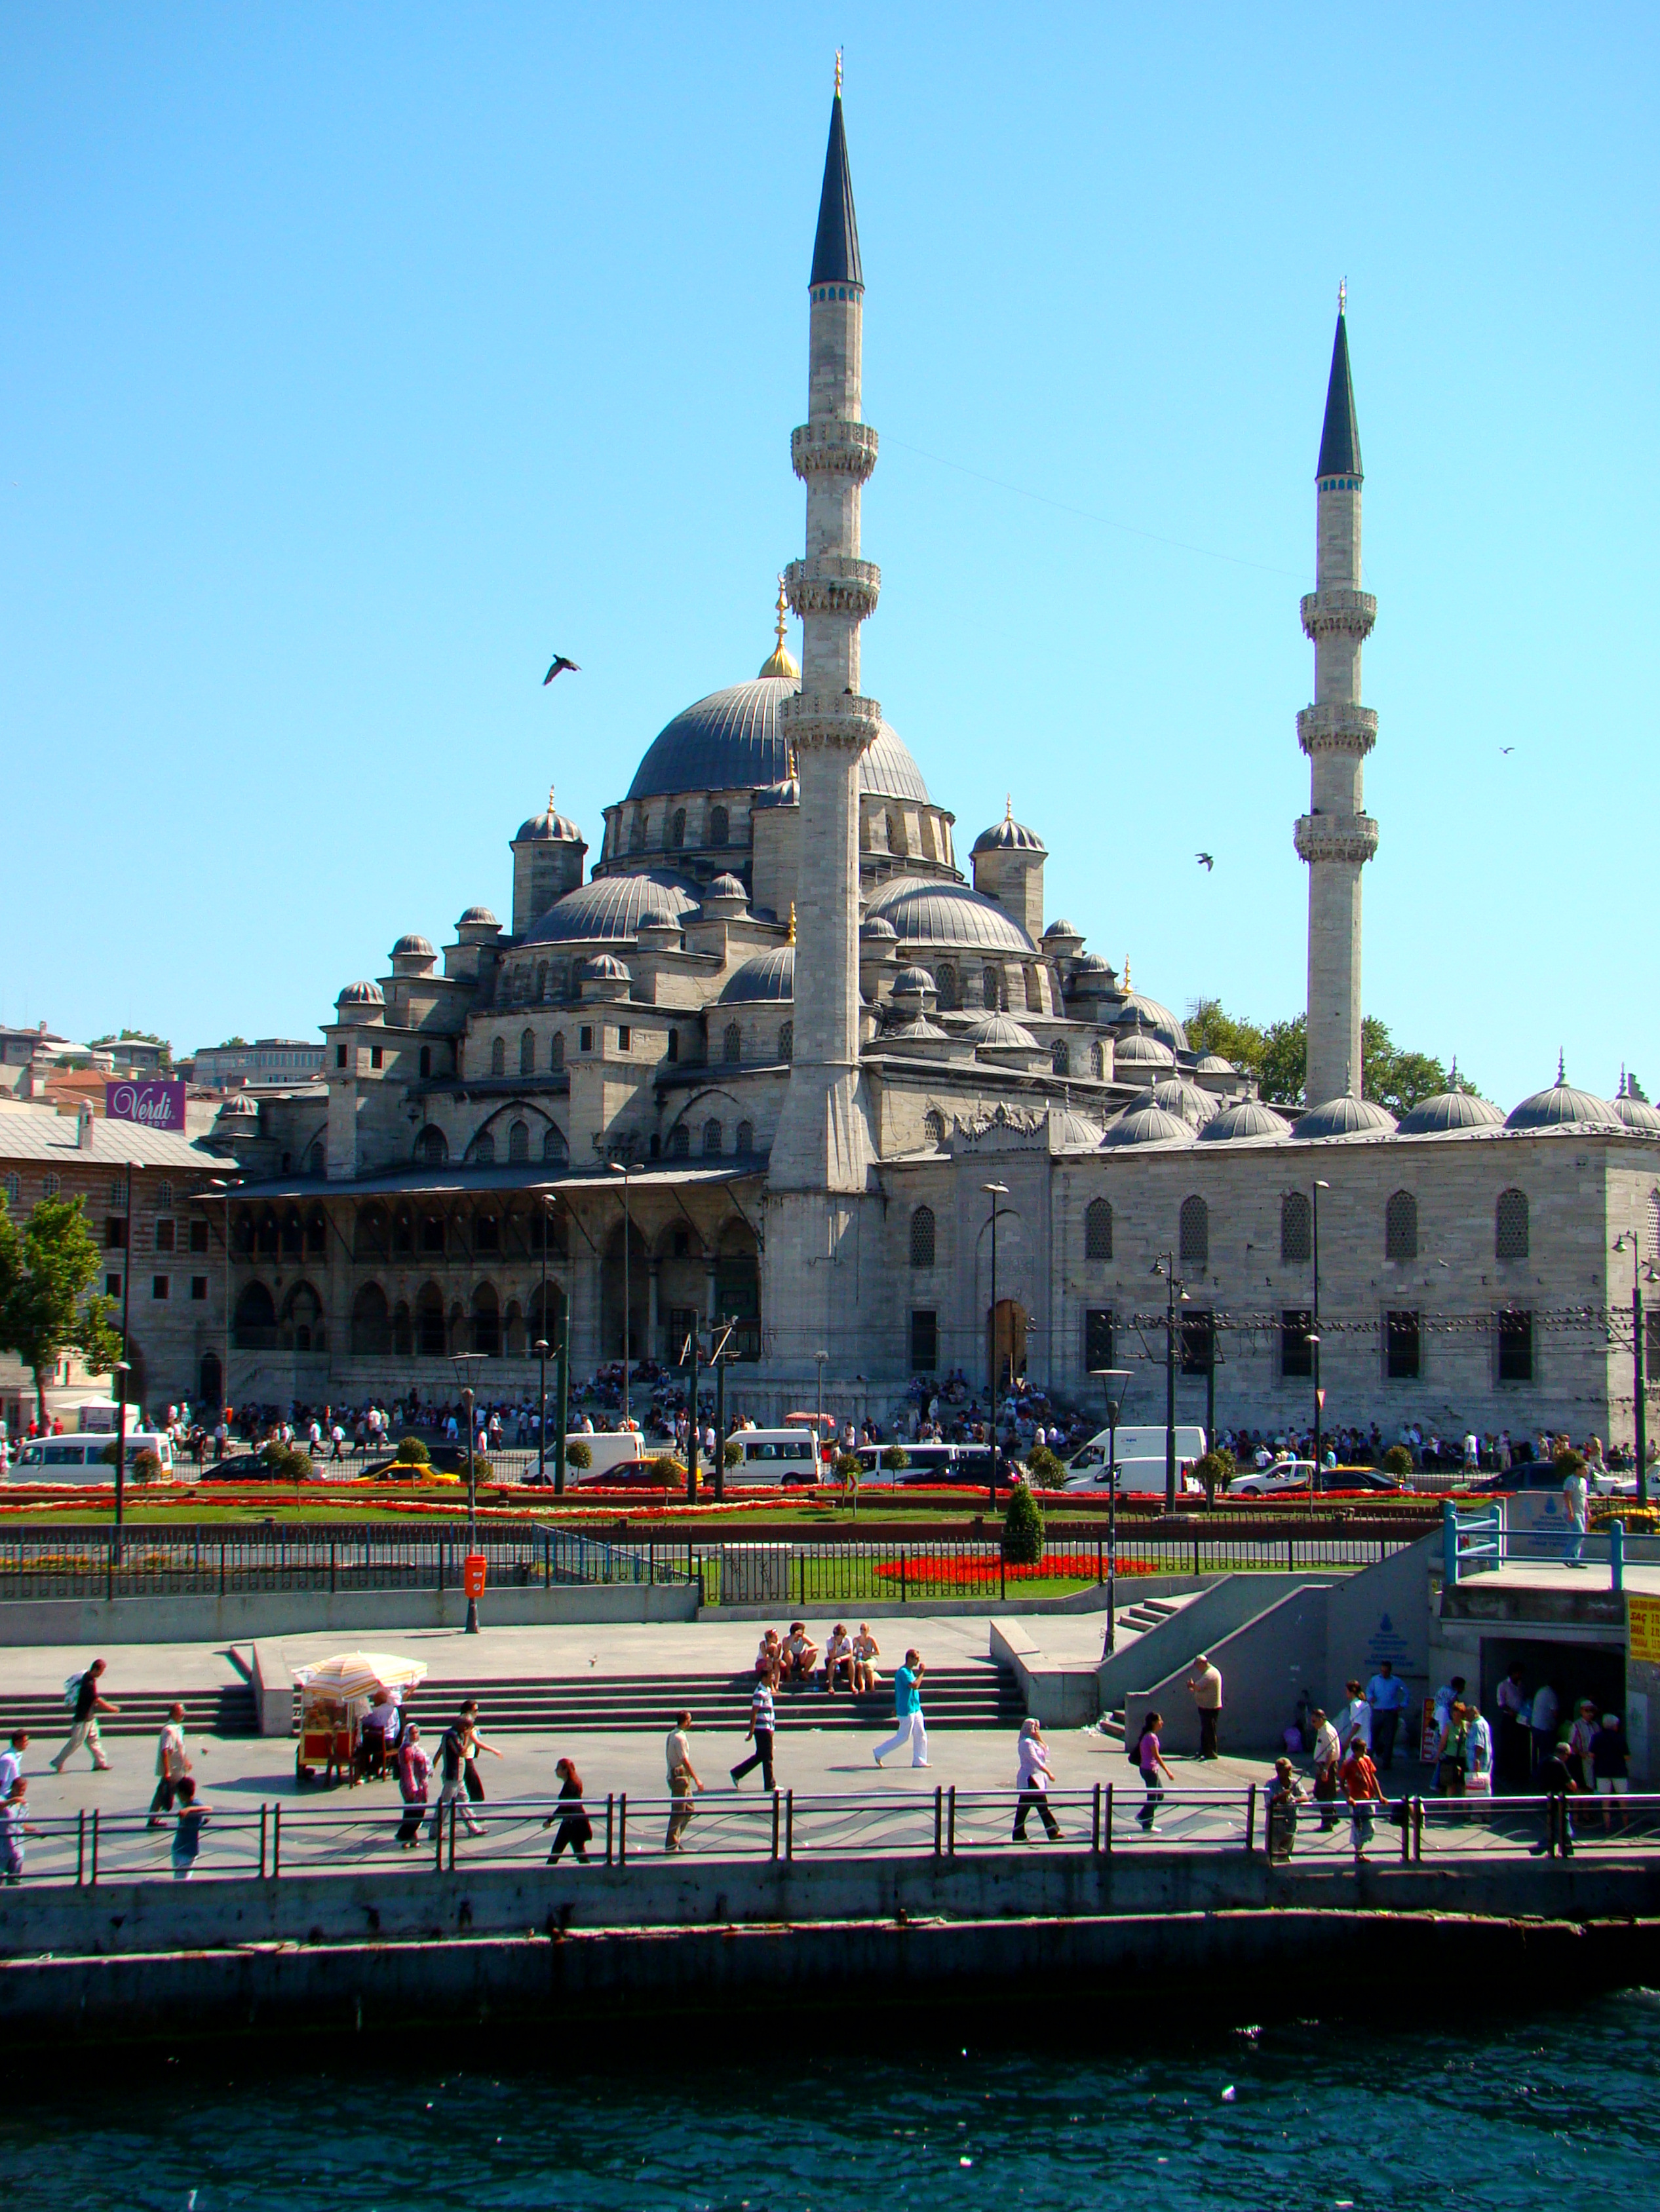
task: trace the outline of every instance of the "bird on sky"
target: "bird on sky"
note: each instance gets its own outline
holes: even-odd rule
[[[562,653],[556,653],[544,681],[544,689],[562,672],[580,672],[580,665]]]
[[[1196,854],[1196,860],[1208,872],[1213,870],[1213,856],[1208,853],[1201,851]]]
[[[1507,755],[1514,751],[1515,749],[1513,745],[1508,745],[1501,748],[1501,754]]]

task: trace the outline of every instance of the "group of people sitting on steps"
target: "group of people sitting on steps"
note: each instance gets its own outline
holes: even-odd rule
[[[881,1680],[876,1663],[881,1650],[867,1622],[860,1622],[857,1633],[850,1636],[845,1624],[838,1621],[830,1632],[822,1653],[800,1620],[792,1621],[787,1637],[781,1639],[775,1628],[764,1631],[757,1651],[754,1672],[774,1689],[788,1683],[810,1683],[819,1678],[825,1692],[833,1694],[840,1684],[851,1693],[874,1692]]]

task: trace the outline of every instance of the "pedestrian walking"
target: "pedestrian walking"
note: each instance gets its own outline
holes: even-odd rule
[[[26,1853],[26,1838],[41,1832],[26,1824],[27,1781],[21,1774],[14,1775],[3,1798],[0,1798],[0,1881],[7,1886],[15,1886],[21,1879]]]
[[[1021,1725],[1018,1749],[1018,1797],[1012,1838],[1015,1843],[1025,1842],[1028,1815],[1036,1811],[1050,1841],[1060,1841],[1062,1832],[1048,1803],[1046,1794],[1053,1781],[1047,1746],[1038,1721],[1029,1717]]]
[[[1339,1795],[1339,1778],[1343,1753],[1338,1733],[1322,1708],[1314,1708],[1310,1717],[1316,1730],[1312,1754],[1314,1770],[1313,1798],[1321,1807],[1321,1832],[1329,1833],[1336,1824],[1335,1803]]]
[[[106,1666],[103,1658],[97,1658],[82,1676],[70,1678],[65,1686],[66,1702],[73,1705],[73,1718],[70,1737],[51,1762],[54,1771],[61,1774],[64,1764],[82,1744],[88,1748],[95,1771],[107,1771],[110,1764],[102,1753],[98,1722],[100,1713],[114,1717],[120,1709],[102,1698],[100,1686]]]
[[[1464,1755],[1464,1793],[1467,1797],[1491,1798],[1493,1790],[1494,1747],[1491,1726],[1477,1707],[1469,1707],[1468,1714]]]
[[[672,1802],[665,1838],[665,1852],[678,1853],[683,1850],[683,1838],[694,1814],[693,1796],[704,1788],[690,1759],[689,1739],[693,1717],[688,1711],[678,1714],[666,1742],[666,1783]]]
[[[440,1789],[433,1815],[430,1834],[436,1838],[441,1832],[446,1807],[453,1802],[459,1803],[460,1814],[470,1836],[483,1834],[483,1828],[474,1817],[466,1790],[465,1776],[471,1723],[464,1713],[446,1729],[440,1741],[437,1760]]]
[[[1561,1705],[1556,1690],[1548,1681],[1536,1687],[1531,1701],[1529,1728],[1532,1739],[1533,1765],[1535,1782],[1539,1768],[1556,1755],[1558,1723]],[[1460,1680],[1453,1686],[1462,1697],[1463,1683]]]
[[[468,1698],[460,1708],[461,1717],[467,1725],[463,1771],[464,1785],[468,1800],[474,1803],[485,1802],[486,1791],[476,1762],[480,1751],[500,1759],[505,1756],[498,1748],[487,1743],[478,1733],[477,1722],[478,1707],[476,1699]]]
[[[189,1880],[192,1876],[200,1853],[202,1832],[207,1824],[212,1808],[198,1799],[196,1779],[188,1774],[180,1778],[176,1790],[178,1808],[172,1847],[173,1873],[175,1881]]]
[[[1382,1771],[1391,1771],[1397,1733],[1406,1703],[1406,1686],[1395,1674],[1392,1661],[1384,1658],[1364,1692],[1370,1711],[1373,1759]]]
[[[1546,1798],[1546,1836],[1543,1843],[1534,1848],[1534,1855],[1572,1856],[1576,1840],[1570,1799],[1578,1788],[1567,1760],[1565,1746],[1556,1746],[1536,1763],[1533,1779],[1536,1790]]]
[[[1146,1714],[1137,1740],[1134,1757],[1144,1785],[1144,1800],[1136,1817],[1146,1834],[1161,1833],[1156,1816],[1165,1795],[1160,1778],[1173,1783],[1174,1778],[1162,1756],[1158,1730],[1162,1725],[1162,1716],[1154,1710]]]
[[[903,1664],[895,1671],[894,1684],[897,1726],[894,1735],[873,1750],[874,1763],[880,1768],[885,1754],[903,1749],[908,1743],[911,1748],[913,1770],[928,1766],[927,1729],[921,1706],[921,1680],[927,1667],[915,1648],[907,1649]]]
[[[420,1739],[419,1725],[411,1722],[405,1727],[397,1755],[396,1763],[400,1794],[404,1809],[395,1838],[401,1849],[415,1849],[426,1808],[432,1761]]]
[[[0,1751],[0,1803],[3,1803],[9,1795],[12,1783],[18,1778],[22,1770],[22,1759],[31,1740],[27,1731],[21,1729],[14,1732],[6,1748]]]
[[[1382,1796],[1377,1770],[1369,1750],[1357,1735],[1351,1737],[1350,1747],[1339,1771],[1343,1790],[1350,1808],[1352,1843],[1357,1861],[1365,1857],[1375,1833],[1374,1812]]]
[[[1196,1656],[1186,1686],[1198,1712],[1201,1735],[1200,1758],[1213,1761],[1219,1757],[1218,1733],[1223,1703],[1223,1682],[1220,1672],[1204,1653]]]
[[[550,1866],[556,1863],[568,1846],[573,1850],[578,1863],[588,1864],[587,1848],[593,1832],[584,1807],[582,1784],[572,1759],[562,1756],[556,1764],[556,1772],[562,1781],[559,1794],[560,1813],[544,1820],[544,1830],[552,1826],[556,1818],[559,1823],[547,1863]]]
[[[764,1789],[770,1793],[775,1787],[774,1774],[774,1747],[775,1731],[775,1704],[769,1676],[757,1672],[751,1692],[751,1708],[745,1741],[753,1740],[755,1748],[750,1756],[731,1769],[731,1780],[736,1788],[745,1775],[759,1765]]]
[[[185,1741],[185,1706],[177,1701],[169,1709],[168,1717],[158,1740],[155,1769],[158,1784],[149,1808],[149,1826],[153,1830],[163,1826],[163,1815],[173,1812],[176,1790],[180,1781],[192,1771]]]
[[[1299,1808],[1306,1795],[1288,1757],[1283,1755],[1275,1761],[1274,1779],[1269,1784],[1267,1795],[1267,1824],[1268,1853],[1270,1863],[1288,1862],[1293,1852]]]
[[[1583,1568],[1583,1548],[1589,1526],[1589,1488],[1584,1468],[1577,1456],[1571,1458],[1561,1487],[1568,1532],[1565,1550],[1565,1562],[1571,1568]]]
[[[1620,1715],[1610,1711],[1602,1713],[1601,1726],[1593,1738],[1589,1753],[1594,1791],[1602,1800],[1602,1814],[1605,1833],[1611,1832],[1614,1798],[1623,1799],[1629,1794],[1628,1759]],[[1622,1832],[1628,1825],[1628,1809],[1622,1802],[1618,1808]]]
[[[1460,1698],[1450,1709],[1447,1729],[1442,1740],[1436,1770],[1436,1793],[1442,1797],[1462,1797],[1464,1794],[1466,1755],[1468,1743],[1471,1709]]]
[[[1346,1753],[1357,1737],[1370,1753],[1371,1747],[1371,1710],[1358,1680],[1351,1680],[1346,1685],[1347,1702],[1336,1717],[1335,1723],[1340,1741]]]

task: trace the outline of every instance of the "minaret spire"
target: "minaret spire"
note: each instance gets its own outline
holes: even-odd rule
[[[1363,763],[1376,742],[1377,714],[1361,704],[1361,647],[1375,623],[1376,599],[1360,587],[1362,466],[1347,332],[1347,281],[1341,285],[1316,474],[1316,589],[1301,602],[1302,623],[1316,651],[1315,702],[1298,715],[1298,742],[1310,762],[1311,808],[1296,824],[1294,846],[1310,869],[1305,1101],[1310,1106],[1361,1092],[1361,869],[1377,848],[1377,824],[1363,811]]]

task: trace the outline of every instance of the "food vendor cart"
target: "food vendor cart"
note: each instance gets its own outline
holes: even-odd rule
[[[394,1655],[356,1652],[342,1655],[294,1670],[301,1694],[301,1723],[296,1750],[296,1779],[303,1784],[320,1769],[326,1780],[343,1774],[355,1784],[361,1722],[379,1690],[405,1692],[426,1676],[425,1662],[406,1661]]]

